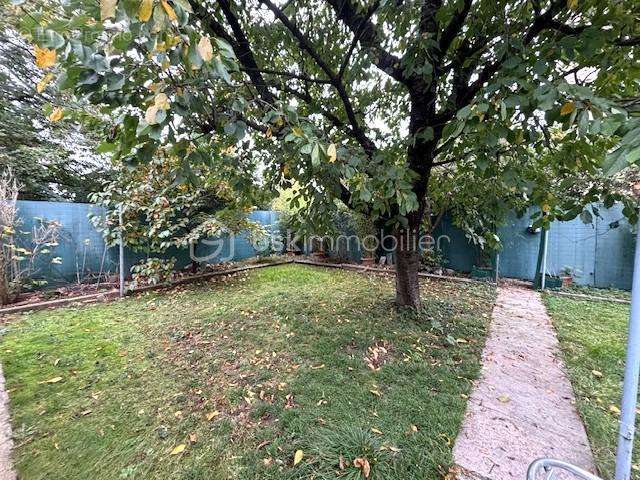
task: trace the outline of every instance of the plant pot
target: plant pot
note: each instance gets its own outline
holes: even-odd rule
[[[481,267],[477,266],[473,266],[471,273],[471,277],[475,279],[490,279],[494,277],[494,271],[492,267],[486,266]]]
[[[569,275],[565,275],[567,276],[561,276],[560,278],[562,282],[562,287],[568,287],[572,285],[573,285],[573,277]]]
[[[365,257],[361,259],[361,264],[366,267],[371,267],[375,266],[376,262],[374,257]]]
[[[561,277],[556,276],[546,275],[545,278],[545,288],[554,289],[560,289],[563,285],[563,281]],[[541,274],[537,274],[534,281],[534,286],[537,290],[541,288]]]

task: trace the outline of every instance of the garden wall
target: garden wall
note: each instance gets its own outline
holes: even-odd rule
[[[57,220],[61,223],[61,236],[58,246],[53,249],[51,256],[38,265],[37,277],[47,280],[50,287],[76,281],[101,271],[114,273],[118,272],[118,248],[107,248],[100,232],[95,229],[88,218],[90,214],[98,215],[104,212],[103,208],[92,204],[82,203],[31,201],[17,201],[18,213],[23,223],[18,230],[31,231],[38,218],[49,221]],[[207,258],[206,263],[217,263],[227,258],[235,261],[255,256],[257,252],[245,236],[240,235],[233,238],[213,239],[217,242],[212,245],[197,245],[196,255]],[[168,258],[176,257],[178,267],[183,268],[191,262],[188,249],[172,249],[163,255],[138,253],[125,248],[125,267],[128,275],[131,266],[148,256]],[[249,215],[251,219],[262,224],[269,230],[277,228],[277,212],[269,211],[254,211]],[[61,263],[53,265],[50,261],[50,257],[60,257]],[[221,247],[218,252],[218,240]]]
[[[635,244],[631,226],[624,218],[621,205],[616,205],[610,209],[600,208],[600,217],[594,217],[593,224],[585,224],[578,218],[565,222],[554,221],[549,231],[547,271],[552,274],[561,273],[564,268],[572,269],[575,283],[603,288],[611,287],[630,290],[631,286]],[[497,230],[503,245],[499,261],[499,276],[530,280],[534,279],[539,249],[541,233],[529,233],[527,228],[531,223],[532,209],[520,218],[511,213],[506,224]],[[454,226],[449,218],[444,218],[436,236],[443,234],[450,236],[451,242],[443,249],[449,267],[459,271],[470,271],[477,257],[477,249],[469,243],[462,231]]]

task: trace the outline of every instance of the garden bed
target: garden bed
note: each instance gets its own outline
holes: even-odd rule
[[[557,332],[570,378],[575,392],[578,410],[584,422],[598,468],[603,479],[613,479],[614,473],[616,448],[618,439],[619,409],[622,387],[626,344],[630,306],[618,303],[602,301],[596,302],[584,299],[575,299],[546,294],[545,301]],[[640,473],[640,437],[636,436],[633,472],[633,478],[637,478]]]
[[[423,280],[425,308],[422,314],[398,314],[393,306],[393,282],[390,278],[296,265],[285,265],[229,276],[214,277],[203,284],[179,286],[170,291],[142,293],[120,302],[28,314],[5,326],[0,356],[7,378],[16,446],[15,463],[21,478],[109,479],[324,478],[363,478],[367,468],[371,479],[393,478],[412,479],[441,478],[452,464],[451,448],[463,418],[468,393],[480,370],[479,360],[495,294],[490,285],[452,283]]]

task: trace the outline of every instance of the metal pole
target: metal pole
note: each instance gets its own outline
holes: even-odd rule
[[[120,205],[119,210],[119,295],[121,298],[124,297],[125,289],[124,258],[123,232],[123,220],[122,205]]]
[[[547,262],[548,240],[548,229],[544,229],[544,234],[543,254],[541,270],[541,290],[544,290],[546,285],[546,266]]]
[[[632,288],[631,308],[627,346],[623,390],[621,405],[621,416],[616,461],[615,480],[630,480],[633,445],[634,441],[636,408],[638,391],[638,383],[640,371],[640,223],[637,228]]]
[[[500,257],[499,253],[496,253],[495,268],[495,281],[496,285],[498,284],[499,276],[499,265]]]

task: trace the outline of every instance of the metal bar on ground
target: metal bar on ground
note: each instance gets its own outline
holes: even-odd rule
[[[120,205],[119,210],[119,294],[121,298],[124,297],[125,292],[125,288],[124,259],[123,231],[123,222],[122,205]]]
[[[541,270],[541,290],[544,290],[546,285],[547,258],[548,248],[548,229],[544,229],[543,234],[543,250]]]
[[[631,307],[625,366],[623,389],[621,405],[621,414],[618,445],[616,459],[615,480],[630,480],[635,429],[635,423],[640,367],[640,223],[637,228],[632,286]]]

